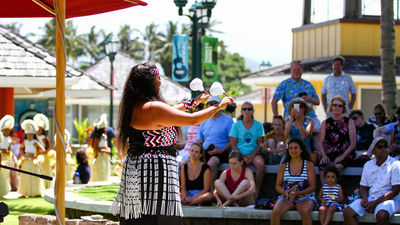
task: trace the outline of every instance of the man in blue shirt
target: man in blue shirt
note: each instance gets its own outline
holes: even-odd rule
[[[232,118],[224,114],[219,110],[215,115],[201,124],[197,136],[197,142],[202,143],[204,148],[206,151],[206,159],[211,171],[212,177],[214,181],[217,177],[218,172],[217,168],[220,163],[228,163],[228,157],[231,147],[229,140],[229,133],[231,129],[233,122]],[[221,100],[221,98],[217,96],[211,96],[207,102],[206,107],[209,107],[218,104]]]

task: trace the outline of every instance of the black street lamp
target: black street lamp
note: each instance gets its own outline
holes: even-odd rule
[[[110,85],[113,86],[114,84],[114,70],[113,63],[115,59],[115,57],[118,51],[119,51],[120,45],[119,41],[115,37],[111,37],[107,43],[106,42],[105,49],[106,54],[109,58],[110,62],[110,69],[111,67],[110,74]],[[113,89],[110,89],[110,100],[109,119],[109,126],[113,127]]]
[[[186,6],[188,0],[174,0],[175,5],[179,8],[178,12],[180,16],[185,15],[191,20],[192,24],[192,30],[191,34],[192,40],[192,79],[197,78],[201,78],[202,69],[201,54],[201,35],[204,35],[204,29],[208,26],[211,15],[212,10],[216,4],[216,0],[203,0],[200,2],[195,1],[195,3],[190,7],[189,11],[189,15],[183,14],[183,10],[182,8]],[[195,93],[192,91],[192,95],[194,98]]]

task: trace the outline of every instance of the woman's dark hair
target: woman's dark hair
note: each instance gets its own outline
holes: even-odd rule
[[[329,166],[325,168],[324,172],[323,176],[324,175],[325,178],[327,176],[325,175],[329,172],[331,172],[335,174],[337,178],[338,181],[340,177],[340,173],[338,169],[334,166]]]
[[[254,108],[253,104],[247,101],[243,103],[241,107],[242,109],[245,104],[246,106],[246,104],[251,106],[254,112]],[[236,119],[239,120],[243,120],[243,114],[241,109],[241,113],[240,116]],[[254,119],[254,115],[250,116],[253,118],[251,119]]]
[[[236,158],[239,162],[243,162],[243,165],[245,165],[244,159],[242,154],[239,152],[233,151],[229,154],[228,159],[228,160],[232,158]]]
[[[199,147],[200,151],[200,153],[202,156],[200,157],[200,161],[204,163],[206,162],[205,152],[204,148],[202,144],[198,143],[196,143],[196,142],[192,144],[192,146],[194,145]]]
[[[302,160],[306,160],[310,161],[310,155],[308,151],[306,146],[302,140],[298,138],[291,138],[288,143],[287,148],[286,155],[283,163],[286,163],[290,161],[291,159],[291,157],[289,153],[289,145],[292,143],[297,143],[302,151],[300,155]]]
[[[97,138],[97,139],[102,137],[103,133],[106,133],[105,128],[99,128],[95,127],[93,131],[92,139],[93,138]]]
[[[88,164],[88,160],[87,155],[85,149],[79,149],[76,154],[76,159],[78,164]]]
[[[40,127],[39,126],[39,130],[42,130],[42,134],[46,136],[48,136],[48,130],[47,132],[44,128]]]
[[[118,124],[117,125],[117,135],[118,143],[120,144],[119,149],[126,151],[128,146],[127,142],[128,138],[128,130],[130,129],[130,125],[132,114],[133,108],[140,104],[143,104],[150,101],[161,101],[165,102],[160,93],[158,89],[155,81],[158,74],[158,70],[155,64],[150,62],[146,62],[144,63],[138,64],[133,67],[126,81],[122,95],[120,103]],[[179,136],[181,133],[179,128],[177,129]]]

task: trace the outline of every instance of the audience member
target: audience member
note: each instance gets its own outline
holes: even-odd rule
[[[231,149],[231,145],[229,139],[229,135],[233,122],[232,118],[224,114],[220,111],[219,111],[207,120],[200,124],[199,130],[197,136],[197,141],[203,144],[204,149],[206,149],[205,153],[207,163],[210,168],[213,181],[217,178],[218,174],[218,165],[228,162],[228,156]],[[214,106],[219,105],[221,98],[217,96],[211,96],[206,103],[206,108]]]
[[[36,157],[46,151],[39,142],[36,137],[36,133],[38,129],[37,125],[32,119],[27,119],[22,122],[21,126],[25,133],[25,136],[23,142],[20,147],[20,155],[22,155],[22,159],[20,163],[20,169],[38,174],[41,174],[41,169],[38,161]],[[42,179],[38,177],[22,173],[21,172],[18,187],[18,193],[25,197],[36,197],[40,196],[45,190],[44,183]]]
[[[311,212],[316,205],[317,204],[315,195],[316,181],[316,174],[314,165],[310,160],[310,156],[304,143],[299,138],[291,138],[289,142],[285,160],[279,167],[276,180],[275,189],[280,195],[277,202],[274,207],[272,212],[271,223],[273,225],[280,224],[281,216],[289,210],[296,208],[302,218],[302,224],[312,224]]]
[[[391,155],[397,159],[400,159],[400,128],[398,124],[396,125],[395,125],[391,133],[390,145]],[[398,107],[396,111],[397,121],[400,121],[400,107]]]
[[[233,151],[240,152],[244,157],[246,165],[251,165],[253,164],[256,168],[256,174],[255,178],[256,182],[256,199],[257,199],[262,183],[264,175],[264,160],[263,156],[259,154],[261,150],[265,133],[264,133],[262,124],[258,121],[254,119],[254,109],[253,105],[249,102],[243,102],[241,110],[241,114],[238,118],[238,121],[234,123],[230,132],[230,140],[231,146]]]
[[[181,175],[181,200],[183,205],[200,205],[211,201],[213,197],[211,193],[211,173],[209,167],[205,162],[205,152],[203,146],[199,143],[194,143],[191,145],[190,156],[190,161],[184,164],[181,170],[180,177]]]
[[[229,154],[229,164],[230,168],[225,170],[221,173],[220,178],[215,181],[214,197],[216,198],[217,202],[217,206],[221,207],[234,206],[243,206],[254,205],[255,201],[254,196],[256,191],[254,179],[252,171],[244,165],[245,163],[242,154],[238,152],[234,151]]]
[[[322,122],[320,132],[320,154],[322,157],[320,161],[321,183],[325,183],[323,171],[327,166],[332,165],[339,169],[341,172],[351,162],[355,155],[354,150],[356,143],[356,130],[354,121],[345,116],[347,109],[345,100],[340,96],[336,96],[331,99],[329,107],[329,112],[333,114],[331,117]]]
[[[284,107],[284,116],[286,120],[290,117],[290,112],[288,109],[289,103],[294,99],[298,98],[302,98],[311,105],[311,110],[308,114],[308,116],[314,119],[316,118],[316,114],[312,108],[312,105],[319,105],[320,103],[318,96],[313,85],[309,82],[301,78],[304,71],[303,64],[299,61],[293,61],[291,64],[291,77],[281,82],[276,89],[274,96],[271,103],[274,116],[280,115],[278,113],[277,101],[282,100]]]
[[[267,164],[279,164],[281,161],[282,155],[284,154],[285,150],[285,144],[288,138],[284,135],[285,121],[282,116],[278,115],[280,116],[274,116],[272,126],[273,126],[273,130],[267,133],[264,138],[263,148],[262,150],[264,154],[268,156],[267,158],[268,160]]]
[[[358,109],[354,109],[350,111],[349,118],[351,118],[354,122],[356,129],[356,145],[355,150],[359,150],[357,151],[363,150],[367,151],[369,147],[373,140],[373,132],[375,128],[375,126],[366,122],[364,119],[364,115],[362,111]]]
[[[364,216],[367,212],[374,213],[377,224],[389,224],[389,220],[392,215],[400,210],[400,204],[398,196],[400,188],[400,162],[397,160],[389,156],[388,143],[386,139],[382,138],[375,139],[367,152],[374,154],[375,158],[367,162],[364,166],[360,183],[360,199],[357,199],[351,203],[348,207],[344,209],[344,220],[345,224],[358,224],[356,216]]]
[[[375,129],[373,134],[374,138],[382,137],[386,139],[389,142],[391,138],[391,134],[395,126],[399,124],[399,122],[397,121],[395,122],[384,125],[380,127],[375,128]]]
[[[338,95],[345,99],[346,107],[351,110],[354,106],[356,100],[356,96],[357,90],[355,85],[351,76],[343,72],[344,63],[345,59],[341,56],[335,56],[332,61],[332,68],[333,72],[326,77],[322,85],[321,92],[321,98],[323,107],[328,116],[330,116],[329,110],[331,107],[326,103],[332,102],[331,99]],[[349,93],[351,94],[351,98],[349,100]]]
[[[390,119],[388,115],[387,114],[386,108],[380,103],[378,103],[373,106],[374,116],[371,116],[368,121],[372,124],[373,124],[377,127],[381,127],[382,126],[390,123]]]
[[[314,152],[317,154],[312,153],[311,140],[312,142],[312,133],[314,125],[314,121],[310,118],[305,116],[311,111],[311,108],[306,101],[300,98],[291,101],[288,107],[290,113],[290,117],[286,125],[284,133],[285,136],[289,136],[291,138],[298,138],[302,140],[305,144],[310,154],[312,163],[316,163],[318,159],[318,152]]]
[[[177,158],[179,169],[181,168],[181,164],[186,161],[189,157],[190,153],[191,145],[196,142],[196,139],[200,125],[201,124],[197,124],[197,125],[188,126],[188,128],[186,133],[187,139],[186,137],[186,142],[183,147],[183,149],[178,152]],[[202,103],[194,107],[193,113],[201,110],[204,108],[204,104]]]
[[[326,168],[324,176],[326,182],[321,189],[318,197],[321,203],[319,207],[319,220],[321,225],[327,225],[330,223],[334,213],[337,211],[341,212],[344,207],[343,201],[344,203],[344,196],[342,187],[338,183],[339,176],[339,172],[337,168],[333,166],[330,166]]]
[[[81,149],[77,151],[76,156],[76,160],[78,164],[78,166],[76,170],[75,175],[79,174],[79,179],[81,184],[86,184],[89,182],[91,173],[91,169],[89,165],[87,153],[86,153],[85,149]]]

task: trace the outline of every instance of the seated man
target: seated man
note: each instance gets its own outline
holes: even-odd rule
[[[374,140],[369,149],[368,152],[374,154],[375,158],[369,161],[364,165],[360,183],[360,198],[351,203],[343,212],[345,224],[357,224],[356,215],[363,216],[368,212],[370,213],[374,212],[377,224],[389,224],[389,220],[392,215],[400,210],[400,203],[398,194],[400,189],[400,162],[388,155],[388,141],[382,137]]]
[[[368,149],[371,144],[373,140],[373,133],[375,129],[375,126],[366,122],[364,119],[363,111],[356,109],[350,111],[349,118],[353,119],[354,122],[356,127],[356,133],[357,137],[356,141],[356,146],[355,150],[359,151],[360,150],[368,150]]]
[[[231,147],[229,140],[229,135],[233,122],[232,118],[224,114],[220,110],[217,113],[207,120],[200,124],[200,127],[197,134],[197,142],[202,143],[205,150],[206,155],[206,162],[210,168],[213,181],[217,178],[218,174],[218,165],[228,162],[228,157]],[[217,104],[221,101],[221,98],[217,96],[211,96],[206,104],[206,107],[210,107]]]

